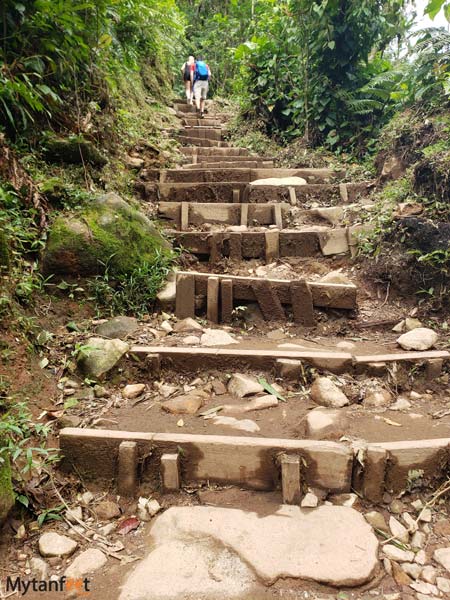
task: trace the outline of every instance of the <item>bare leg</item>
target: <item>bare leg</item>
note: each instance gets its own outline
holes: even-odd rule
[[[189,81],[185,81],[185,92],[188,104],[189,103],[191,102],[191,82]]]

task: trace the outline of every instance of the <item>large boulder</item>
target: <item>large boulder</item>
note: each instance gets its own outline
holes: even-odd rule
[[[129,345],[119,339],[89,338],[86,350],[78,355],[77,360],[78,367],[83,374],[87,377],[96,379],[100,379],[109,371],[114,368],[129,349]]]
[[[0,527],[6,519],[15,502],[15,497],[12,484],[11,469],[8,455],[4,451],[0,453]]]
[[[109,193],[102,197],[94,200],[79,213],[75,215],[61,215],[56,219],[51,227],[47,244],[43,257],[43,270],[46,275],[77,276],[94,276],[103,272],[108,264],[108,272],[112,277],[132,272],[138,265],[154,263],[157,253],[171,253],[170,246],[147,217],[114,193]]]

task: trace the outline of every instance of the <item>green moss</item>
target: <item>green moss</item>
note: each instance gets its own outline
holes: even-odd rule
[[[10,255],[8,241],[6,234],[0,231],[0,272],[9,270],[10,260]]]
[[[3,523],[7,516],[15,501],[15,497],[13,489],[10,462],[8,457],[5,451],[0,453],[0,525]]]

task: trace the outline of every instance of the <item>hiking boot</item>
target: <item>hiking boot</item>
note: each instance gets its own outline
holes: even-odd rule
[[[203,119],[204,119],[204,111],[201,111],[200,114],[200,118]]]

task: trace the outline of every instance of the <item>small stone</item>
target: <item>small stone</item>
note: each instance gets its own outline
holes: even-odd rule
[[[333,505],[345,506],[349,507],[353,507],[359,502],[359,498],[356,494],[352,493],[344,493],[342,494],[335,494],[329,498]]]
[[[75,415],[63,415],[57,419],[57,425],[59,429],[74,427],[75,428],[79,427],[81,423],[81,418]]]
[[[215,394],[218,395],[223,395],[227,393],[227,389],[224,383],[218,379],[214,379],[212,383],[212,388]]]
[[[239,412],[249,412],[271,408],[278,406],[278,400],[276,396],[272,395],[263,395],[265,396],[260,396],[253,399],[243,405],[239,407]],[[230,406],[231,410],[232,409],[237,407]]]
[[[235,418],[223,416],[219,416],[212,419],[213,425],[220,425],[230,427],[234,429],[248,432],[253,433],[260,431],[259,427],[254,421],[247,419],[239,420]]]
[[[422,398],[423,397],[422,394],[419,393],[414,391],[411,391],[410,394],[410,398],[413,400],[418,400]]]
[[[364,400],[364,406],[376,408],[386,406],[390,404],[392,400],[392,396],[390,392],[380,387],[376,389],[370,389],[366,394]]]
[[[100,502],[95,509],[97,516],[100,520],[109,520],[120,516],[121,512],[119,506],[115,502],[107,500],[103,500],[105,501]]]
[[[392,574],[395,581],[399,586],[407,586],[412,583],[412,579],[405,572],[396,562],[392,562]]]
[[[77,556],[67,569],[64,574],[68,579],[79,579],[88,574],[96,571],[106,564],[107,559],[104,553],[97,549],[93,548],[89,548]]]
[[[123,340],[134,333],[139,329],[139,324],[136,318],[124,316],[119,316],[99,325],[96,329],[96,333],[100,336],[106,338],[114,339],[114,338]]]
[[[417,522],[413,519],[409,513],[405,512],[402,514],[402,518],[407,528],[409,533],[414,533],[418,530],[418,526]]]
[[[76,506],[78,507],[71,508],[67,510],[66,509],[65,516],[66,518],[70,523],[77,524],[83,519],[83,515],[81,506]]]
[[[173,328],[171,324],[167,321],[163,321],[160,326],[161,329],[167,333],[171,333],[173,330]]]
[[[428,583],[433,584],[437,583],[436,582],[437,574],[437,570],[433,567],[430,565],[426,565],[428,566],[423,567],[421,574],[421,579]]]
[[[424,508],[420,513],[418,519],[420,520],[419,521],[428,523],[431,522],[432,518],[432,514],[430,509],[426,508]]]
[[[391,516],[389,522],[390,531],[395,538],[400,541],[406,544],[409,542],[409,534],[407,530],[395,517]]]
[[[421,574],[422,570],[421,566],[415,563],[403,563],[401,566],[402,570],[413,579],[418,579]]]
[[[352,281],[346,275],[341,272],[336,270],[337,271],[332,271],[327,274],[320,279],[321,282],[326,283],[331,283],[335,284],[348,285],[352,284]]]
[[[416,500],[412,502],[411,501],[411,506],[417,511],[421,510],[423,507],[423,502],[419,499]]]
[[[383,558],[383,565],[385,569],[386,572],[390,575],[392,575],[392,565],[391,561],[387,558]]]
[[[229,393],[240,398],[251,395],[263,392],[264,390],[263,386],[259,383],[255,377],[249,375],[243,374],[234,374],[230,380],[228,384],[228,389]]]
[[[345,433],[348,429],[348,419],[339,410],[326,408],[317,407],[308,413],[305,420],[305,425],[306,429],[305,434],[306,438],[310,439],[325,440],[339,440]]]
[[[202,346],[210,347],[217,346],[226,346],[238,343],[232,336],[225,331],[222,330],[206,329],[204,334],[201,337],[200,342]]]
[[[145,384],[128,384],[130,385],[126,385],[122,391],[122,396],[127,399],[134,399],[141,395],[145,390],[146,386]]]
[[[200,338],[196,336],[190,335],[192,336],[187,336],[181,340],[182,343],[190,346],[195,345],[200,343]]]
[[[161,403],[161,407],[163,410],[172,414],[187,414],[194,415],[203,406],[204,398],[199,395],[193,394],[183,395]]]
[[[394,514],[400,514],[404,512],[406,507],[405,508],[405,504],[402,501],[398,499],[393,499],[395,500],[392,500],[389,507],[390,511]]]
[[[319,503],[319,499],[318,498],[314,493],[310,492],[308,492],[304,497],[301,502],[301,507],[304,508],[313,508],[317,507]]]
[[[393,403],[389,408],[389,410],[394,411],[403,411],[407,410],[411,408],[411,404],[406,398],[400,397],[399,397],[396,402]]]
[[[408,551],[402,550],[391,544],[387,544],[383,546],[383,551],[386,556],[390,559],[394,561],[401,562],[409,562],[409,563],[414,561],[414,554],[412,551]]]
[[[423,550],[419,550],[415,556],[414,562],[415,562],[420,565],[425,565],[427,561],[427,557],[425,551]]]
[[[100,385],[96,384],[93,389],[95,398],[103,398],[107,395],[107,391],[105,387]]]
[[[42,559],[38,557],[33,557],[30,561],[30,565],[31,571],[37,578],[43,580],[48,578],[48,570],[49,568],[47,563]]]
[[[349,400],[331,379],[327,377],[317,377],[314,382],[311,388],[311,399],[318,404],[328,407],[335,408],[341,408],[349,404]]]
[[[412,537],[411,542],[411,547],[414,549],[421,549],[425,546],[426,537],[424,533],[420,531],[416,531]]]
[[[155,499],[151,499],[147,501],[146,509],[147,507],[147,511],[152,517],[154,516],[159,512],[160,512],[162,508],[158,501]]]
[[[189,317],[175,323],[173,327],[174,332],[179,333],[191,332],[196,331],[203,331],[203,327],[195,320]]]
[[[445,578],[441,577],[437,577],[436,582],[437,587],[441,592],[446,593],[450,593],[450,579]]]
[[[375,529],[380,530],[387,533],[389,529],[383,514],[377,511],[370,511],[364,515],[365,518],[370,525]]]
[[[413,318],[406,318],[405,321],[405,328],[407,332],[411,331],[415,329],[421,328],[424,326],[423,325],[420,320]]]
[[[397,339],[397,343],[405,350],[425,351],[434,347],[438,340],[438,334],[432,330],[427,328],[417,328],[404,334]]]
[[[450,537],[450,519],[440,519],[435,523],[434,528],[434,532],[438,535],[448,537]]]
[[[79,500],[82,505],[86,507],[87,506],[94,500],[94,495],[91,491],[87,491],[82,494],[79,495]]]
[[[103,526],[99,529],[99,533],[103,536],[107,537],[108,536],[116,530],[116,523],[112,522],[114,523],[109,523]]]
[[[54,532],[46,532],[40,536],[38,545],[41,556],[46,557],[66,557],[72,555],[78,546],[77,542],[66,536],[58,534]]]
[[[396,333],[403,333],[401,332],[405,331],[405,320],[402,320],[396,325],[392,328],[392,331]]]
[[[352,342],[345,341],[341,341],[336,344],[336,347],[343,351],[345,351],[352,352],[356,347],[356,345]]]
[[[435,550],[433,556],[434,560],[440,564],[444,568],[450,573],[450,547],[446,547],[444,548],[440,548]]]
[[[428,595],[438,594],[438,590],[437,587],[432,584],[424,582],[425,581],[417,581],[410,584],[410,587],[416,591],[423,594]]]

